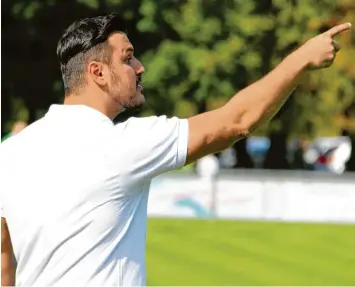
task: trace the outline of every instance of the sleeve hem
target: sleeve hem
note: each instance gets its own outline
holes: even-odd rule
[[[188,125],[188,121],[187,119],[183,119],[179,121],[179,127],[177,145],[177,152],[175,168],[178,169],[182,168],[185,165],[187,156],[188,143],[189,131]]]

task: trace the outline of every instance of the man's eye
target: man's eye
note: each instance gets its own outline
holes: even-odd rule
[[[126,60],[128,64],[131,64],[132,58],[127,58],[127,60]]]

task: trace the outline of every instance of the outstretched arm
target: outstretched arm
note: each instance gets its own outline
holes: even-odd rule
[[[333,37],[351,27],[351,23],[346,23],[335,27],[326,32],[311,39],[297,50],[288,56],[273,70],[263,78],[239,92],[225,105],[221,108],[192,117],[188,119],[189,125],[189,131],[188,152],[187,159],[185,164],[189,164],[206,155],[218,152],[227,148],[240,139],[246,136],[271,119],[286,101],[298,83],[300,78],[309,70],[329,67],[334,60],[336,53],[340,48],[338,44],[333,40]]]

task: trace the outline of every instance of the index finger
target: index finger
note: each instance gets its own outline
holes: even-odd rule
[[[341,24],[334,27],[330,29],[326,32],[325,33],[332,37],[333,37],[339,34],[344,31],[349,30],[351,27],[351,23],[343,23],[345,24]]]

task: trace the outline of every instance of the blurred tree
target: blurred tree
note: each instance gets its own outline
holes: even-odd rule
[[[59,68],[55,54],[57,42],[63,30],[75,19],[111,12],[118,12],[122,17],[122,25],[135,47],[136,53],[141,59],[147,71],[143,78],[148,105],[141,115],[164,114],[185,117],[220,106],[238,91],[267,73],[289,52],[317,33],[337,23],[347,21],[355,22],[355,2],[351,0],[299,0],[252,0],[248,1],[212,0],[53,0],[42,1],[3,0],[2,5],[3,82],[2,89],[2,130],[6,132],[11,123],[19,117],[26,118],[31,122],[41,116],[51,103],[62,101],[63,91]],[[312,138],[320,135],[325,136],[339,135],[342,129],[354,130],[355,104],[355,67],[350,59],[355,59],[354,37],[345,32],[338,40],[343,48],[332,68],[314,73],[307,77],[284,108],[280,111],[272,122],[258,131],[258,135],[272,135],[272,146],[283,144],[274,154],[272,147],[265,167],[274,168],[287,168],[286,147],[288,139],[297,137]],[[239,158],[246,159],[237,165],[250,166],[251,162],[245,147],[246,141],[240,141],[235,146]],[[118,121],[137,112],[120,115]]]
[[[145,86],[148,93],[158,97],[165,97],[157,101],[151,101],[151,111],[178,115],[184,117],[209,108],[207,102],[218,102],[217,106],[221,106],[221,99],[225,101],[235,93],[268,72],[285,56],[308,39],[334,24],[340,22],[340,18],[330,21],[339,5],[350,5],[348,1],[335,2],[331,0],[323,1],[217,1],[179,1],[163,1],[157,5],[153,0],[145,0],[141,7],[144,17],[137,25],[142,32],[154,32],[174,30],[177,34],[165,33],[168,37],[161,42],[155,51],[147,53],[144,58],[149,73],[145,78]],[[272,146],[278,146],[277,153],[272,147],[265,163],[266,168],[288,168],[286,144],[290,138],[313,138],[317,136],[338,135],[342,127],[338,119],[354,97],[351,91],[353,86],[352,77],[345,77],[340,66],[349,50],[342,38],[338,40],[345,46],[333,68],[325,71],[316,72],[302,82],[301,86],[276,116],[270,125],[264,127],[258,134],[271,134]],[[245,141],[240,141],[234,147],[240,152],[245,152]],[[194,109],[184,109],[187,102],[198,106]],[[337,80],[336,84],[331,83],[333,78]],[[244,166],[250,166],[247,159]]]
[[[336,39],[342,44],[343,48],[339,54],[332,68],[312,73],[305,78],[295,93],[272,121],[268,129],[271,134],[271,148],[265,162],[265,168],[287,168],[288,164],[287,160],[286,147],[282,147],[281,143],[287,146],[287,139],[298,138],[306,138],[311,139],[321,136],[339,136],[344,126],[341,120],[344,112],[355,99],[353,67],[346,59],[354,54],[354,49],[349,47],[350,33],[345,33]],[[295,1],[276,0],[272,3],[277,10],[275,28],[276,40],[272,57],[274,65],[293,49],[299,46],[305,41],[318,33],[322,32],[341,22],[354,21],[354,2],[345,0],[341,1],[315,1],[311,0]],[[272,147],[278,145],[278,152]]]
[[[143,17],[138,26],[141,32],[163,33],[167,36],[155,50],[147,53],[143,59],[148,72],[145,78],[145,89],[148,95],[152,95],[158,99],[149,103],[151,111],[184,117],[216,107],[225,102],[239,90],[255,80],[262,74],[262,56],[260,52],[260,43],[265,37],[265,32],[274,30],[273,21],[269,16],[258,12],[258,6],[255,1],[200,1],[196,0],[182,1],[160,1],[158,5],[154,0],[143,0],[141,8]],[[237,161],[239,166],[252,166],[252,161],[246,151],[245,145],[246,141],[241,141],[235,145],[239,158],[244,160]],[[190,105],[190,109],[182,108]]]

